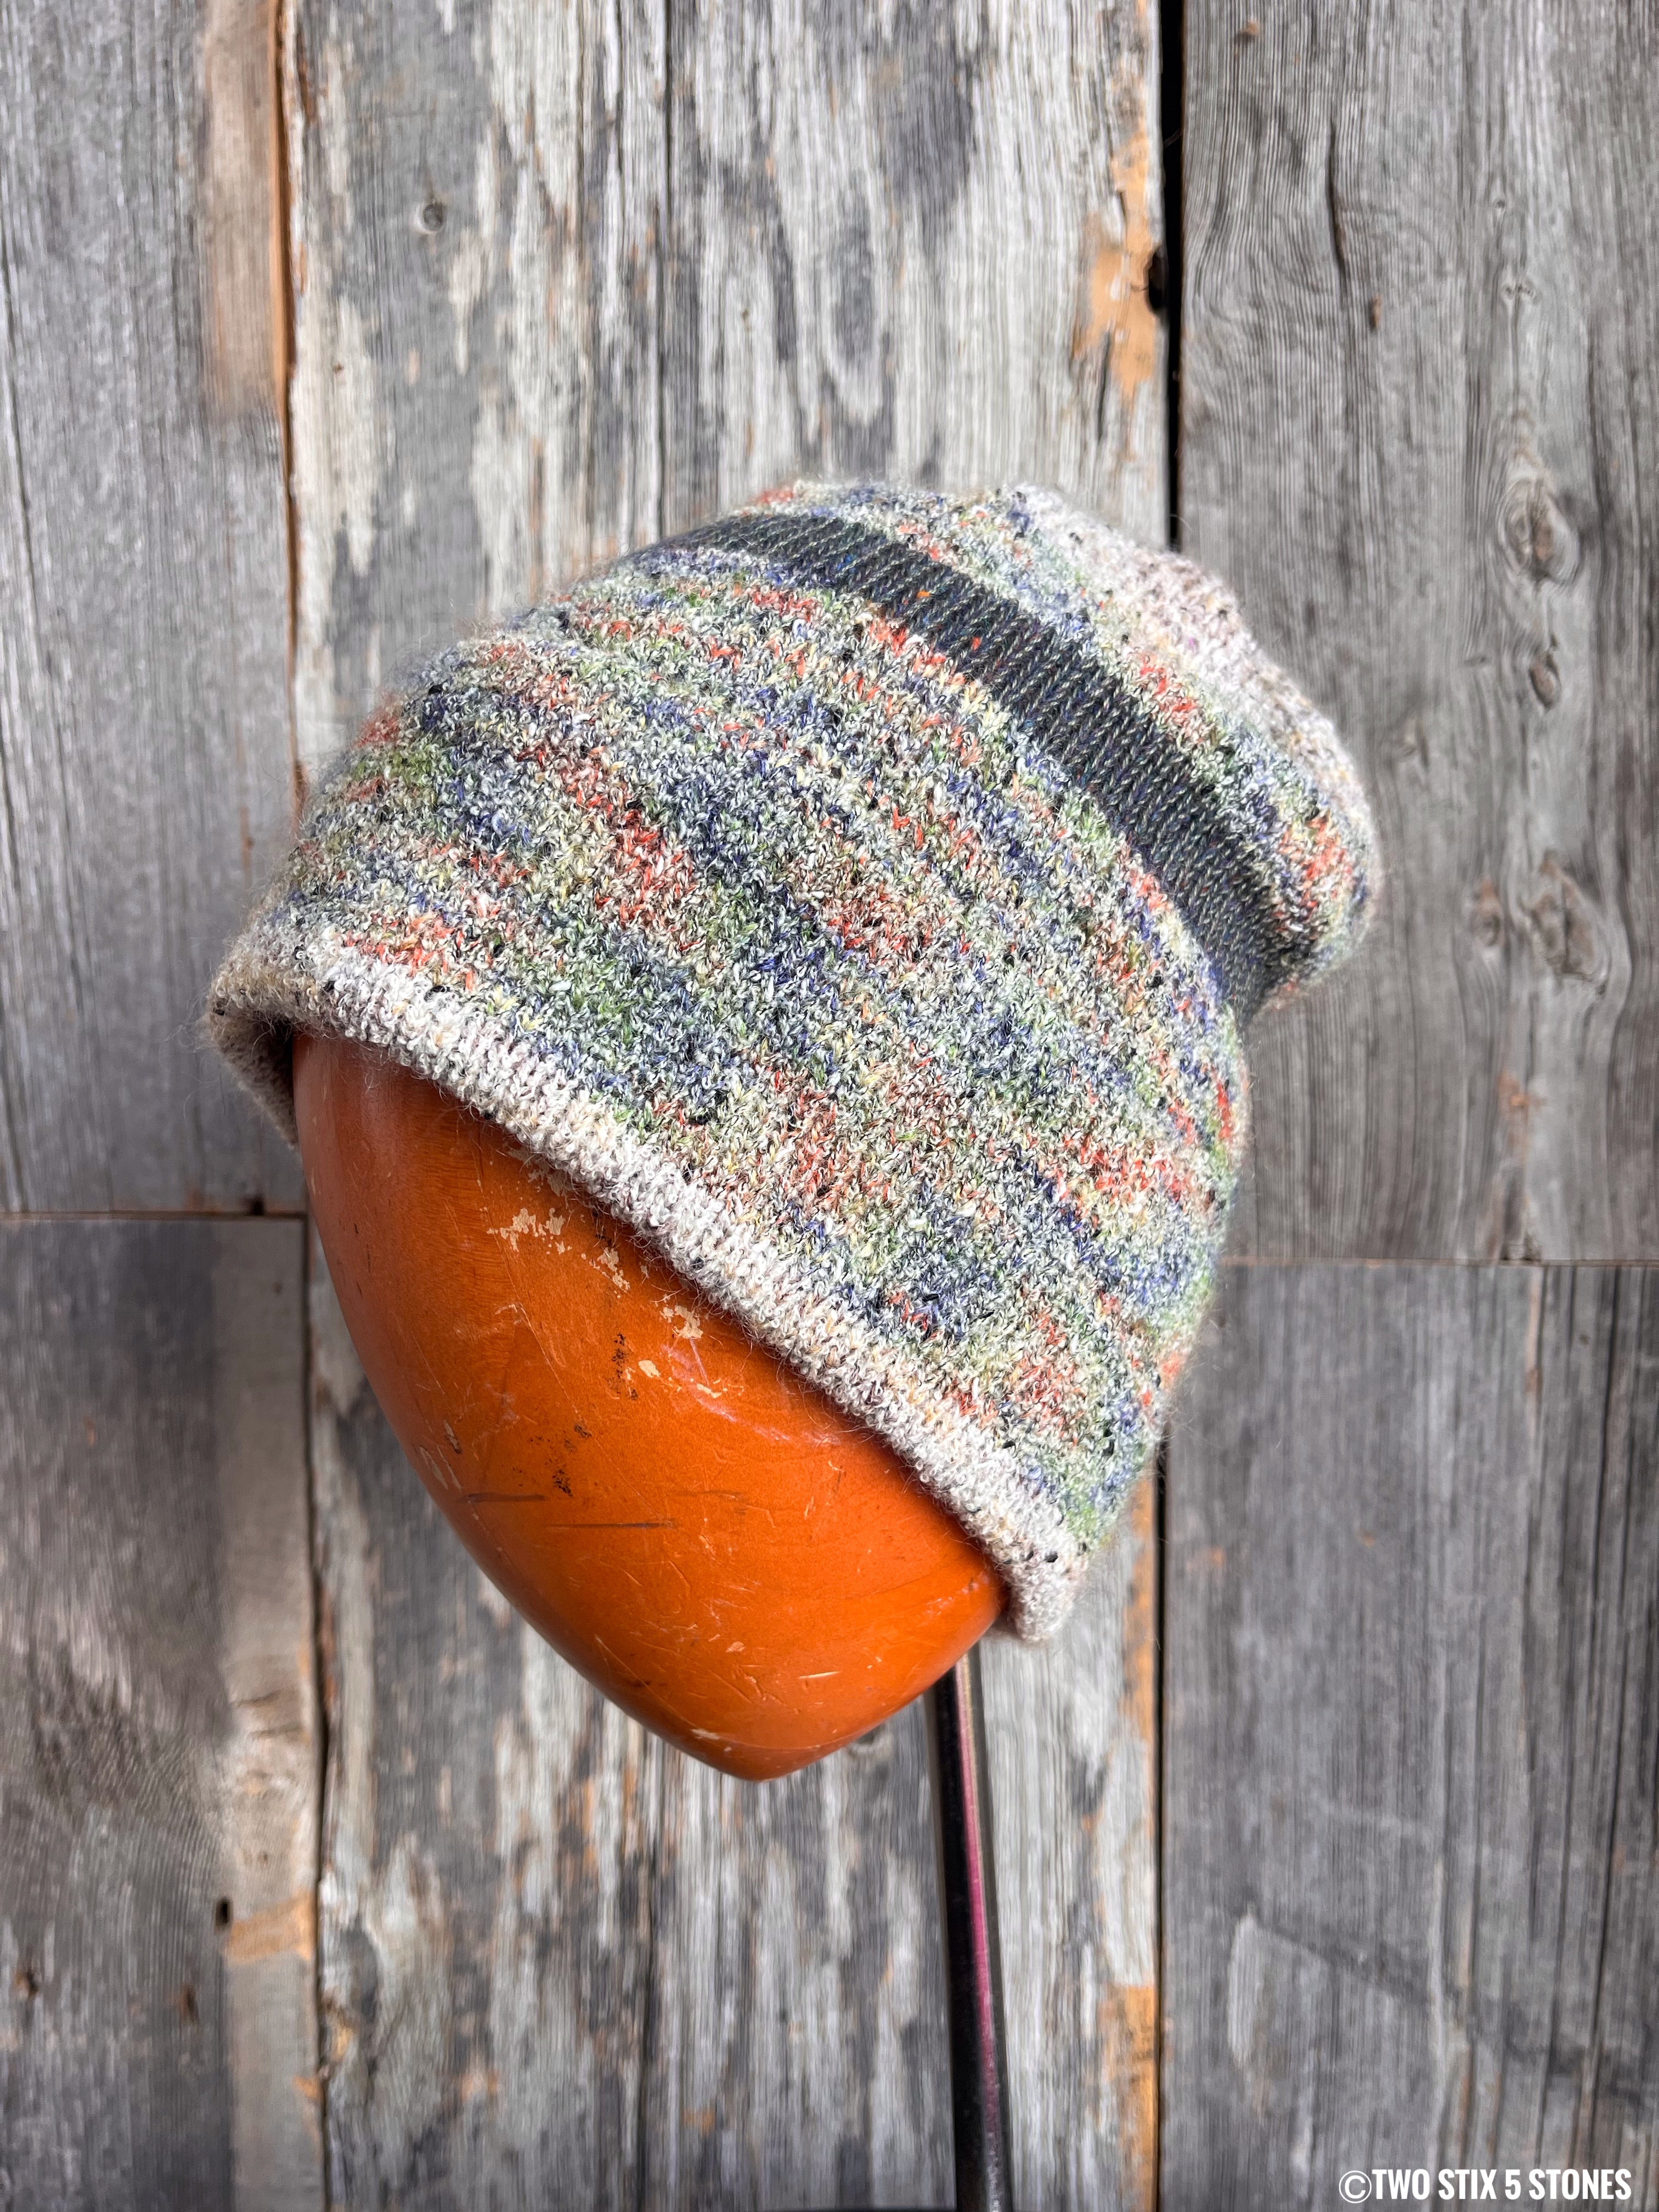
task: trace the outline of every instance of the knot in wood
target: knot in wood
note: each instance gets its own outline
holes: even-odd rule
[[[1578,536],[1555,496],[1547,477],[1529,467],[1512,478],[1505,500],[1502,525],[1505,550],[1515,567],[1536,582],[1571,583],[1577,573],[1581,556]]]
[[[1552,851],[1541,861],[1523,908],[1535,954],[1559,980],[1585,981],[1598,992],[1605,984],[1608,965],[1602,927],[1592,903]]]

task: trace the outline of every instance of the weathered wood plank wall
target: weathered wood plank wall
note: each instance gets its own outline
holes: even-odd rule
[[[258,64],[258,8],[216,0],[204,24],[189,8],[42,7],[9,3],[0,9],[0,1206],[9,1211],[224,1208],[297,1202],[301,1182],[284,1146],[249,1116],[196,1036],[203,995],[224,940],[285,843],[290,827],[286,651],[288,580],[279,415],[282,325],[273,313],[268,246],[274,204],[271,71]]]
[[[1234,581],[1253,623],[1335,714],[1366,767],[1389,868],[1378,945],[1327,991],[1262,1023],[1254,1042],[1255,1164],[1233,1248],[1242,1256],[1417,1261],[1392,1270],[1246,1266],[1232,1273],[1209,1357],[1198,1362],[1170,1454],[1164,1765],[1163,2193],[1169,2206],[1329,2203],[1347,2166],[1624,2165],[1658,2196],[1659,1901],[1652,1804],[1659,1741],[1652,1274],[1419,1263],[1658,1260],[1655,706],[1659,684],[1653,592],[1659,171],[1644,142],[1659,70],[1633,16],[1515,0],[1487,9],[1236,10],[1195,0],[1187,9],[1180,508],[1186,544]]]
[[[1063,482],[1098,509],[1161,541],[1166,509],[1164,330],[1148,300],[1148,269],[1162,242],[1157,28],[1149,9],[1110,0],[1044,0],[1035,7],[862,7],[798,0],[678,0],[668,11],[668,252],[664,269],[664,526],[676,528],[796,474],[878,475],[948,483]]]
[[[242,2204],[291,2212],[318,2205],[320,2112],[313,1987],[316,1745],[304,1471],[302,1231],[298,1223],[70,1223],[0,1226],[0,1554],[6,1588],[0,1634],[0,1968],[9,2017],[0,2041],[0,2162],[10,2203],[33,2208]]]
[[[525,604],[572,568],[654,536],[660,508],[660,242],[665,208],[661,11],[641,6],[479,4],[399,11],[298,0],[285,19],[295,314],[293,432],[299,592],[295,685],[300,758],[311,771],[353,733],[383,683],[488,615]]]
[[[1191,0],[1188,13],[1181,506],[1187,547],[1233,581],[1263,640],[1285,653],[1353,741],[1375,799],[1392,883],[1372,952],[1328,991],[1261,1030],[1254,1051],[1257,1115],[1254,1203],[1235,1249],[1278,1255],[1630,1260],[1659,1258],[1659,782],[1653,738],[1659,684],[1652,547],[1659,512],[1659,173],[1650,143],[1659,64],[1642,11],[1517,0],[1482,6],[1323,4],[1263,10],[1251,36],[1225,0]]]
[[[1640,2203],[1659,2191],[1659,1273],[1638,1269],[1304,1266],[1235,1268],[1170,1446],[1169,1481],[1164,2203],[1177,2206],[1336,2203],[1339,2177],[1352,2168],[1627,2167]]]
[[[1173,21],[1183,140],[1181,526],[1355,742],[1377,799],[1392,887],[1365,963],[1255,1035],[1257,1162],[1217,1324],[1183,1399],[1169,1455],[1166,1565],[1151,1492],[1058,1650],[988,1658],[1021,2205],[1328,2203],[1344,2164],[1625,2163],[1659,2197],[1659,1338],[1650,1263],[1659,1262],[1655,544],[1659,170],[1645,144],[1659,66],[1642,14],[1514,0],[1474,9],[1237,10],[1191,0]],[[210,961],[288,828],[291,795],[402,666],[572,569],[799,471],[1051,481],[1155,541],[1169,511],[1158,22],[1128,0],[919,7],[441,0],[390,14],[345,0],[0,3],[7,127],[0,135],[0,1207],[12,1213],[293,1208],[299,1179],[199,1050],[194,1021]],[[520,1626],[438,1526],[371,1401],[299,1224],[55,1219],[0,1230],[0,1663],[8,1676],[0,1789],[0,2179],[29,2205],[942,2203],[949,2189],[941,1983],[920,1731],[909,1715],[811,1774],[757,1790],[720,1783],[621,1721]]]

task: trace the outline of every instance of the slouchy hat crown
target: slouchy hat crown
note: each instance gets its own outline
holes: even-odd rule
[[[1365,798],[1329,726],[1258,651],[1224,592],[1184,561],[1145,550],[1045,492],[1024,488],[968,500],[893,488],[799,486],[612,566],[517,619],[445,653],[376,715],[315,794],[295,851],[216,980],[209,1024],[234,1066],[292,1138],[291,1042],[301,1029],[378,1045],[483,1112],[656,1243],[681,1272],[895,1447],[998,1565],[1023,1634],[1050,1631],[1146,1459],[1209,1295],[1247,1133],[1243,1027],[1255,1010],[1340,958],[1364,928],[1374,876]]]

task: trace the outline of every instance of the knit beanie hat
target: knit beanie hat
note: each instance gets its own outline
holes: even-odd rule
[[[1259,652],[1224,592],[1186,562],[1139,548],[1046,492],[1023,488],[963,501],[920,490],[803,485],[634,556],[436,661],[377,714],[314,797],[294,853],[216,979],[209,1024],[220,1048],[291,1139],[293,1034],[328,1031],[379,1047],[483,1113],[658,1246],[684,1275],[893,1446],[996,1564],[1021,1634],[1052,1631],[1145,1460],[1210,1293],[1247,1131],[1242,1029],[1258,1007],[1330,965],[1358,939],[1374,884],[1372,831],[1363,792],[1329,726]]]

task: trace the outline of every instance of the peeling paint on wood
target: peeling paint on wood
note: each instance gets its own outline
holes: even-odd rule
[[[294,427],[299,577],[295,692],[301,759],[308,775],[351,736],[382,684],[482,620],[520,605],[568,572],[656,535],[659,515],[659,246],[663,226],[662,12],[641,1],[529,9],[502,0],[491,5],[398,13],[295,0],[284,60],[295,185],[295,355]]]
[[[672,11],[672,247],[665,289],[665,519],[678,526],[796,474],[881,476],[971,487],[1033,478],[1050,483],[1157,543],[1166,516],[1162,331],[1146,300],[1146,264],[1163,233],[1158,167],[1150,151],[1158,112],[1156,26],[1142,9],[1060,0],[1030,8],[878,9],[792,0],[700,0]]]
[[[1112,158],[1110,174],[1122,216],[1117,230],[1094,211],[1085,216],[1084,228],[1085,270],[1080,307],[1071,348],[1074,362],[1104,354],[1125,410],[1133,410],[1142,389],[1163,368],[1162,325],[1148,298],[1152,261],[1159,244],[1154,230],[1150,145],[1145,119],[1137,118],[1127,147]]]
[[[215,405],[230,413],[259,412],[279,416],[285,404],[287,339],[282,238],[286,195],[281,165],[276,35],[278,0],[209,0],[202,38],[205,140],[202,222],[209,391]]]
[[[302,1232],[298,1224],[228,1224],[216,1232],[212,1279],[213,1425],[219,1473],[217,1591],[228,1727],[220,1758],[220,1815],[225,1856],[220,1934],[228,2014],[233,2193],[237,2212],[312,2212],[321,2205],[322,2143],[316,2089],[315,1928],[320,1786],[304,1404]]]

